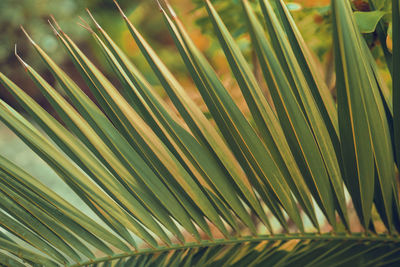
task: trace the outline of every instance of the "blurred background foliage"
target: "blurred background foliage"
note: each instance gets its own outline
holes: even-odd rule
[[[17,82],[22,88],[31,88],[29,93],[43,105],[47,106],[45,102],[37,92],[17,62],[13,52],[14,44],[18,44],[18,51],[26,60],[38,69],[50,83],[57,87],[54,80],[32,50],[18,26],[23,25],[37,42],[66,70],[75,78],[81,86],[85,87],[67,57],[47,23],[49,16],[53,15],[66,32],[75,40],[90,57],[104,67],[103,71],[107,74],[111,71],[106,66],[104,59],[86,30],[78,25],[79,17],[88,18],[84,8],[90,9],[105,28],[142,71],[153,85],[157,85],[157,81],[142,57],[111,0],[0,0],[0,59],[1,71]],[[293,0],[286,1],[308,44],[322,64],[321,69],[326,73],[326,81],[333,90],[334,84],[334,76],[332,72],[332,53],[329,49],[330,45],[330,15],[329,0]],[[185,70],[162,19],[157,10],[156,1],[142,0],[120,0],[119,2],[134,23],[140,29],[181,82],[189,91],[193,88],[192,83]],[[235,83],[230,79],[229,67],[213,35],[210,22],[203,7],[204,0],[170,0],[176,11],[190,30],[192,37],[197,45],[208,57],[228,86]],[[390,50],[391,44],[390,0],[348,0],[352,1],[357,21],[377,59],[383,57],[382,49],[376,49],[382,40],[377,37],[376,28],[380,26],[385,34],[389,34],[384,43]],[[251,52],[251,46],[245,29],[243,13],[241,9],[240,0],[213,0],[214,4],[229,28],[234,34],[243,51],[257,72],[257,63]],[[1,89],[0,97],[14,105],[13,99]],[[258,8],[256,0],[249,0]],[[195,91],[193,97],[197,99]]]
[[[87,18],[85,7],[94,12],[99,20],[125,51],[134,61],[138,54],[134,43],[125,27],[119,13],[111,0],[89,0],[85,1],[77,0],[0,0],[0,55],[1,71],[25,88],[32,88],[30,94],[45,105],[37,92],[30,84],[29,80],[18,63],[14,55],[14,44],[18,45],[18,52],[40,72],[48,81],[54,85],[54,81],[42,63],[37,58],[35,53],[26,40],[26,38],[20,29],[21,24],[34,39],[40,45],[65,69],[75,78],[79,81],[79,75],[75,72],[65,53],[60,46],[47,21],[50,15],[54,16],[63,28],[82,48],[93,60],[101,61],[103,58],[87,31],[78,25],[79,17]],[[168,51],[172,43],[165,28],[161,27],[162,19],[156,11],[157,5],[155,1],[145,1],[119,0],[120,4],[131,18],[142,30],[155,46],[162,54],[171,55]],[[0,96],[8,102],[14,102],[2,89]],[[174,60],[165,59],[173,64]]]

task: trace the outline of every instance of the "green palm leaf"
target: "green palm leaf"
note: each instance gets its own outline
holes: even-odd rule
[[[372,202],[374,198],[383,220],[387,222],[393,219],[392,208],[398,209],[398,205],[394,173],[393,155],[388,123],[376,81],[366,58],[362,54],[364,46],[360,33],[356,29],[355,21],[350,15],[350,4],[338,1],[332,4],[335,20],[334,26],[335,48],[338,55],[336,59],[338,63],[336,66],[338,78],[338,109],[344,165],[349,190],[352,195],[354,204],[359,206],[358,212],[360,219],[366,228],[369,227]],[[386,223],[390,231],[394,224]],[[358,179],[348,179],[351,177],[358,177]],[[348,40],[354,40],[350,45]],[[347,150],[351,147],[352,151]],[[377,186],[374,191],[375,183]]]
[[[242,5],[248,31],[274,103],[268,103],[263,86],[254,76],[249,63],[211,2],[204,1],[217,38],[252,116],[245,116],[207,59],[194,44],[184,26],[168,3],[159,4],[167,27],[184,62],[215,123],[207,119],[150,45],[117,6],[138,46],[179,114],[171,110],[142,74],[89,12],[93,26],[84,25],[94,38],[121,86],[114,85],[80,49],[55,21],[51,22],[54,32],[94,96],[94,101],[27,35],[28,39],[66,94],[59,92],[16,54],[26,72],[55,110],[58,120],[45,110],[18,86],[0,72],[0,81],[30,117],[26,118],[0,99],[0,120],[20,137],[75,193],[96,216],[92,218],[0,154],[0,266],[15,266],[329,266],[347,265],[366,266],[394,266],[400,262],[398,181],[397,176],[399,127],[398,78],[393,75],[393,96],[379,77],[376,64],[356,25],[348,1],[332,0],[332,10],[338,98],[336,104],[315,65],[313,57],[282,0],[259,0],[264,20],[259,20],[249,2],[243,0]],[[394,25],[393,74],[397,71],[400,42]],[[393,21],[399,21],[399,3],[393,0]],[[349,219],[356,213],[364,232],[353,232],[357,222]]]

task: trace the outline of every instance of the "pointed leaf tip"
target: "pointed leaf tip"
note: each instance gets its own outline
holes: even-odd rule
[[[77,22],[77,26],[78,25],[83,28],[87,30],[91,33],[94,33],[94,31],[90,28],[86,26],[79,22]]]
[[[87,21],[85,20],[80,16],[77,17],[83,22],[81,23],[77,22],[77,24],[87,30],[91,33],[93,34],[94,32],[92,28],[89,24],[90,23],[85,22]]]
[[[60,35],[56,28],[55,27],[50,20],[49,18],[48,21],[48,22],[52,29],[55,35],[58,36]]]
[[[88,8],[86,8],[86,10],[88,14],[97,28],[100,29],[101,29],[101,27],[92,14]]]
[[[114,3],[119,11],[125,20],[126,18],[127,20],[127,17],[120,6],[116,0],[113,0]]]
[[[15,44],[15,49],[14,53],[19,62],[23,65],[25,69],[27,68],[28,64],[18,55],[17,50],[17,44]]]
[[[60,26],[56,20],[54,16],[54,15],[51,14],[50,17],[54,24],[55,28],[58,31],[62,33],[63,33],[63,32]],[[59,34],[60,33],[56,34],[59,35]]]
[[[35,42],[33,40],[22,25],[20,25],[20,28],[25,35],[31,43],[35,44]]]

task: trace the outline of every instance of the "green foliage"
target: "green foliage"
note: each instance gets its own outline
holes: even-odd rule
[[[1,27],[0,46],[0,62],[11,61],[14,57],[11,49],[14,45],[16,41],[22,37],[19,28],[20,25],[28,25],[32,32],[37,38],[40,45],[44,46],[60,62],[63,58],[63,54],[56,53],[58,46],[57,39],[48,30],[48,26],[47,19],[50,14],[56,17],[60,23],[65,24],[65,30],[72,33],[79,42],[85,37],[85,32],[81,27],[77,27],[76,23],[79,14],[84,14],[84,9],[96,7],[97,10],[101,11],[101,15],[111,23],[115,22],[116,13],[111,11],[113,4],[109,2],[94,0],[87,1],[67,0],[56,0],[52,1],[44,0],[35,1],[7,0],[0,1],[0,23]],[[127,1],[121,1],[125,5]],[[130,8],[134,8],[131,4]]]
[[[386,13],[383,11],[377,10],[373,10],[375,11],[364,12],[360,12],[358,11],[354,13],[354,16],[361,33],[370,33],[374,32],[379,22]]]
[[[376,64],[356,22],[349,1],[331,0],[332,35],[335,63],[337,99],[333,98],[315,61],[283,0],[260,0],[257,8],[245,0],[238,1],[254,53],[259,62],[269,92],[260,77],[256,77],[229,29],[210,1],[204,3],[209,20],[250,113],[246,117],[207,59],[195,45],[183,24],[166,1],[160,4],[161,15],[189,73],[207,107],[212,120],[208,119],[160,58],[158,49],[151,46],[117,5],[130,33],[176,110],[172,110],[158,94],[142,73],[90,13],[91,23],[83,22],[97,44],[105,60],[114,73],[119,85],[109,80],[53,19],[51,25],[56,37],[87,84],[94,99],[89,98],[69,75],[25,32],[30,43],[62,89],[62,94],[52,86],[15,51],[16,56],[28,75],[56,112],[57,120],[1,72],[0,81],[29,115],[28,120],[0,99],[0,119],[53,170],[95,215],[87,214],[11,161],[0,155],[0,265],[65,266],[335,266],[343,264],[361,266],[392,266],[400,263],[400,214],[398,184],[398,147],[400,138],[399,77],[393,76],[393,96],[382,83]],[[400,39],[397,30],[393,35],[393,71],[399,71]],[[400,21],[398,1],[394,0],[393,22]]]

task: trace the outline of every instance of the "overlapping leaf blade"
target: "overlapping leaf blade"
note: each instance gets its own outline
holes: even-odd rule
[[[2,100],[0,107],[0,119],[11,129],[29,146],[54,169],[57,174],[80,196],[85,200],[89,202],[93,205],[100,206],[102,210],[106,212],[113,217],[117,217],[119,221],[124,222],[125,226],[151,244],[156,246],[156,241],[144,228],[117,205],[87,177],[67,158],[51,143],[30,123],[4,102]],[[80,142],[76,142],[71,144],[76,146]],[[155,220],[151,217],[150,222]],[[160,227],[159,231],[163,231]]]
[[[146,108],[145,113],[152,117],[154,116],[153,122],[160,125],[159,129],[164,136],[168,139],[173,139],[169,143],[173,146],[173,151],[181,158],[180,162],[184,164],[190,169],[196,168],[192,173],[197,176],[201,174],[200,180],[205,179],[215,190],[220,192],[222,197],[228,205],[232,206],[235,212],[250,228],[254,230],[253,224],[250,220],[248,213],[240,202],[234,188],[226,177],[223,171],[218,164],[218,163],[212,160],[213,155],[196,141],[194,137],[183,128],[178,123],[165,108],[161,101],[152,93],[148,85],[143,80],[143,78],[136,74],[136,70],[117,47],[103,30],[99,28],[101,34],[108,43],[109,48],[115,57],[111,56],[109,51],[105,48],[104,43],[99,42],[111,64],[115,67],[120,67],[124,66],[124,70],[118,69],[119,72],[124,74],[125,70],[132,75],[128,78],[127,76],[121,78],[128,86],[127,90],[131,91],[135,99]],[[132,79],[141,87],[138,93],[136,87],[131,83]],[[228,222],[235,225],[229,217]],[[228,213],[222,209],[224,215]],[[119,57],[119,62],[115,61]],[[151,110],[149,104],[153,107]]]
[[[50,103],[63,123],[59,122],[1,73],[0,81],[15,97],[46,135],[4,102],[0,100],[0,119],[46,162],[99,218],[91,218],[14,164],[0,155],[0,265],[89,266],[223,266],[364,265],[386,266],[400,262],[399,238],[393,235],[399,227],[399,207],[395,176],[394,157],[397,137],[396,118],[396,98],[391,96],[380,77],[374,60],[359,32],[346,1],[332,0],[335,48],[338,80],[338,117],[334,102],[313,63],[313,59],[283,1],[259,0],[271,39],[266,38],[264,30],[249,3],[243,0],[243,9],[250,35],[276,109],[270,107],[245,58],[213,6],[207,0],[205,5],[225,55],[251,112],[252,118],[246,118],[239,109],[206,58],[196,47],[169,4],[162,1],[160,5],[166,24],[185,64],[216,123],[218,130],[206,118],[146,41],[124,15],[125,22],[142,52],[178,111],[179,115],[170,110],[140,72],[89,13],[96,27],[95,32],[86,24],[121,84],[121,90],[110,82],[56,23],[54,31],[96,98],[96,104],[77,85],[35,42],[31,42],[68,97],[68,100],[19,58],[27,72]],[[319,231],[319,224],[313,206],[312,194],[328,219],[329,225],[336,229],[336,210],[348,229],[352,224],[347,218],[348,209],[342,186],[344,180],[364,228],[375,230],[373,223],[379,222],[372,210],[374,204],[389,234],[331,233],[295,233],[275,234],[276,226],[270,223],[269,210],[285,231],[294,229],[293,221],[302,232],[306,213]],[[141,238],[150,248],[136,248],[135,236]],[[258,218],[266,225],[271,235],[261,234]],[[212,239],[216,228],[224,235],[224,239]],[[189,243],[187,233],[194,236],[196,243]],[[394,20],[398,20],[398,8],[393,12]],[[212,240],[203,240],[203,232]]]
[[[59,69],[41,49],[36,46],[41,56],[49,66],[55,70],[54,74],[73,101],[88,121],[97,131],[97,133],[103,133],[102,138],[107,141],[116,153],[120,153],[120,159],[128,165],[132,166],[132,168],[138,168],[134,166],[141,166],[145,165],[144,161],[134,164],[139,160],[138,156],[132,159],[132,154],[136,154],[127,142],[112,125],[91,100],[81,92],[74,82]],[[152,178],[151,174],[147,174],[142,179],[146,183],[151,183],[149,184],[158,190],[164,190],[162,201],[168,200],[167,196],[169,195],[168,191],[165,191],[157,178]],[[208,227],[197,210],[191,206],[191,203],[184,202],[190,213],[194,214],[197,223],[208,232]],[[173,206],[171,203],[166,206],[170,208],[176,206],[174,211],[186,213],[180,209],[180,206],[176,202]],[[56,109],[63,113],[62,109],[67,105],[64,100],[64,103],[56,105]],[[190,229],[190,225],[187,225],[188,229]],[[194,234],[198,231],[194,230]]]
[[[334,39],[336,59],[339,125],[342,150],[347,186],[351,194],[354,205],[364,227],[368,228],[370,224],[373,200],[375,194],[375,203],[380,212],[382,217],[391,232],[393,229],[393,223],[387,223],[393,221],[393,206],[397,209],[398,197],[396,192],[393,154],[388,123],[377,83],[367,58],[363,56],[363,52],[367,52],[364,48],[362,39],[352,16],[349,3],[341,1],[333,1],[332,6],[334,17]]]
[[[110,253],[110,249],[97,238],[101,238],[114,246],[124,251],[128,251],[129,247],[123,243],[120,239],[98,224],[58,195],[44,185],[39,181],[2,156],[0,156],[0,168],[6,177],[3,176],[2,182],[7,184],[23,195],[37,205],[42,207],[45,210],[51,209],[53,210],[52,214],[59,216],[64,220],[67,220],[69,224],[77,224],[77,227],[82,227],[86,232],[80,231],[79,235],[98,248],[106,253]],[[90,236],[92,232],[94,235]]]
[[[230,121],[235,120],[228,116],[228,113],[224,112],[224,109],[233,109],[236,113],[236,122],[238,117],[246,125],[244,117],[241,117],[241,113],[225,91],[215,73],[202,56],[193,45],[188,37],[181,24],[178,23],[180,34],[169,18],[165,17],[183,58],[189,69],[204,99],[212,113],[216,119],[218,125],[226,140],[235,140],[235,143],[231,142],[228,142],[233,150],[240,151],[240,148],[237,142],[239,135],[233,131],[233,135],[228,129],[233,127],[229,127]],[[254,187],[259,188],[258,192],[262,195],[263,199],[270,208],[272,212],[286,228],[286,223],[282,219],[282,215],[277,205],[271,201],[270,195],[272,191],[269,187],[265,187],[263,182],[260,182],[258,178],[250,177]],[[249,171],[247,176],[256,176],[251,169],[251,168],[244,156],[240,154],[236,157],[244,160],[239,162],[246,167],[243,167]],[[222,101],[218,96],[214,96],[210,89],[212,87],[215,91],[219,90],[228,102],[228,105],[218,104]],[[243,193],[249,197],[249,193],[246,193],[246,189],[245,187]],[[237,185],[243,189],[243,185]],[[260,212],[256,213],[260,216]],[[263,215],[262,213],[261,213],[261,220]]]
[[[392,89],[393,95],[392,99],[393,103],[393,113],[394,133],[395,155],[396,158],[398,169],[400,165],[400,128],[400,76],[395,74],[400,72],[400,67],[400,6],[399,1],[395,0],[392,0],[392,38],[393,42],[392,61],[392,67],[393,71],[392,80]]]
[[[163,144],[135,112],[132,108],[105,77],[101,74],[74,44],[69,41],[70,47],[78,63],[82,67],[86,77],[91,80],[91,84],[99,97],[103,97],[103,101],[109,105],[109,109],[113,112],[114,116],[120,121],[120,125],[125,128],[128,139],[142,157],[155,170],[160,173],[160,178],[165,179],[167,184],[177,197],[182,199],[181,195],[185,198],[186,193],[195,202],[198,208],[209,217],[211,221],[217,225],[220,230],[226,234],[226,230],[221,221],[217,213],[201,189]],[[198,211],[193,209],[192,213],[195,218],[207,233],[207,227]],[[186,198],[182,203],[190,204],[190,200]]]
[[[340,164],[341,157],[339,140],[337,110],[331,93],[322,78],[321,71],[318,70],[314,61],[314,57],[313,55],[307,46],[298,29],[283,0],[275,1],[277,10],[280,16],[279,17],[286,34],[291,47],[304,76],[327,128],[336,152]]]
[[[190,99],[176,80],[136,29],[129,21],[126,17],[124,17],[131,32],[137,43],[151,66],[163,85],[166,91],[196,138],[214,154],[216,154],[218,159],[231,174],[234,174],[237,168],[234,164],[235,160],[233,157],[232,153],[210,123],[201,112],[199,108]],[[242,171],[236,171],[240,173]]]
[[[226,140],[235,140],[236,143],[228,142],[234,151],[238,152],[237,157],[244,157],[241,151],[246,145],[242,140],[260,140],[257,136],[251,133],[251,127],[246,120],[222,85],[215,73],[207,62],[194,46],[184,30],[182,25],[176,17],[174,19],[177,24],[178,29],[175,28],[171,21],[167,18],[167,22],[183,58],[191,73],[194,80],[211,112],[224,136]],[[246,155],[243,161],[247,166],[251,173],[251,166],[247,163]],[[274,194],[271,189],[265,194],[269,197]],[[231,124],[233,120],[237,126],[233,127]],[[259,188],[256,179],[255,187]],[[259,155],[258,160],[264,158]],[[293,187],[297,193],[296,186]],[[262,142],[257,143],[262,146]],[[275,155],[281,157],[279,153]],[[251,139],[248,134],[250,130],[250,133]],[[267,199],[267,205],[270,206]],[[244,136],[240,137],[241,133]],[[275,206],[275,211],[278,211]],[[269,155],[268,152],[264,154]],[[301,186],[301,179],[299,183]],[[275,215],[277,214],[272,210]],[[270,115],[274,118],[274,115]],[[278,127],[275,123],[275,127]]]
[[[0,237],[0,247],[4,250],[10,253],[14,253],[16,254],[21,258],[29,262],[31,262],[45,266],[55,267],[59,265],[45,257],[20,246],[15,243],[11,242],[8,240]],[[13,263],[14,265],[14,261],[8,256],[2,256],[5,254],[1,253],[1,263],[8,264]]]
[[[129,191],[106,171],[89,152],[84,150],[83,146],[73,147],[80,142],[71,135],[36,103],[13,84],[9,84],[9,89],[20,102],[32,115],[43,128],[46,132],[70,157],[76,161],[78,165],[90,175],[95,181],[99,181],[103,189],[114,197],[114,199],[126,207],[137,217],[149,222],[152,227],[162,235],[163,231],[149,215],[143,206],[147,206],[150,210],[155,208],[154,215],[167,225],[174,225],[166,213],[161,206],[154,202],[154,198],[151,194],[146,198],[146,189],[133,181],[129,181],[129,177],[126,172],[121,176],[128,180],[126,183],[135,189],[131,189],[142,198],[143,204],[136,200]],[[28,66],[26,66],[27,70],[37,84],[43,88],[45,93],[51,93],[52,87],[39,76]],[[107,146],[100,141],[96,140],[103,157],[113,160],[111,153],[106,150]],[[97,137],[93,130],[86,135],[90,138]],[[68,105],[65,101],[63,107],[67,109]],[[165,222],[161,216],[168,219]],[[169,239],[164,235],[165,240]],[[116,164],[114,159],[112,163]],[[118,194],[110,192],[118,192]],[[82,126],[82,129],[86,126]],[[87,126],[85,129],[88,130]]]
[[[4,212],[0,211],[1,225],[3,228],[8,230],[9,232],[14,234],[19,237],[26,242],[31,245],[53,258],[57,261],[61,263],[65,264],[69,261],[59,252],[42,239],[27,228],[23,226],[9,216],[7,216]]]
[[[261,33],[259,25],[258,37],[254,43],[260,45],[260,41],[265,44],[258,49],[263,49],[264,57],[269,56],[269,58],[260,58],[261,62],[274,65],[274,67],[267,67],[263,69],[267,79],[275,79],[274,83],[279,84],[271,87],[274,102],[277,107],[278,114],[296,159],[304,171],[304,175],[309,187],[313,188],[314,197],[328,218],[331,224],[335,227],[334,209],[335,205],[345,225],[348,224],[342,179],[338,161],[332,140],[313,96],[302,71],[274,12],[268,1],[260,1],[273,45],[273,52],[266,52],[269,50],[267,42]],[[270,68],[273,75],[265,72]],[[275,63],[280,61],[280,67]],[[287,79],[281,76],[286,74]]]

